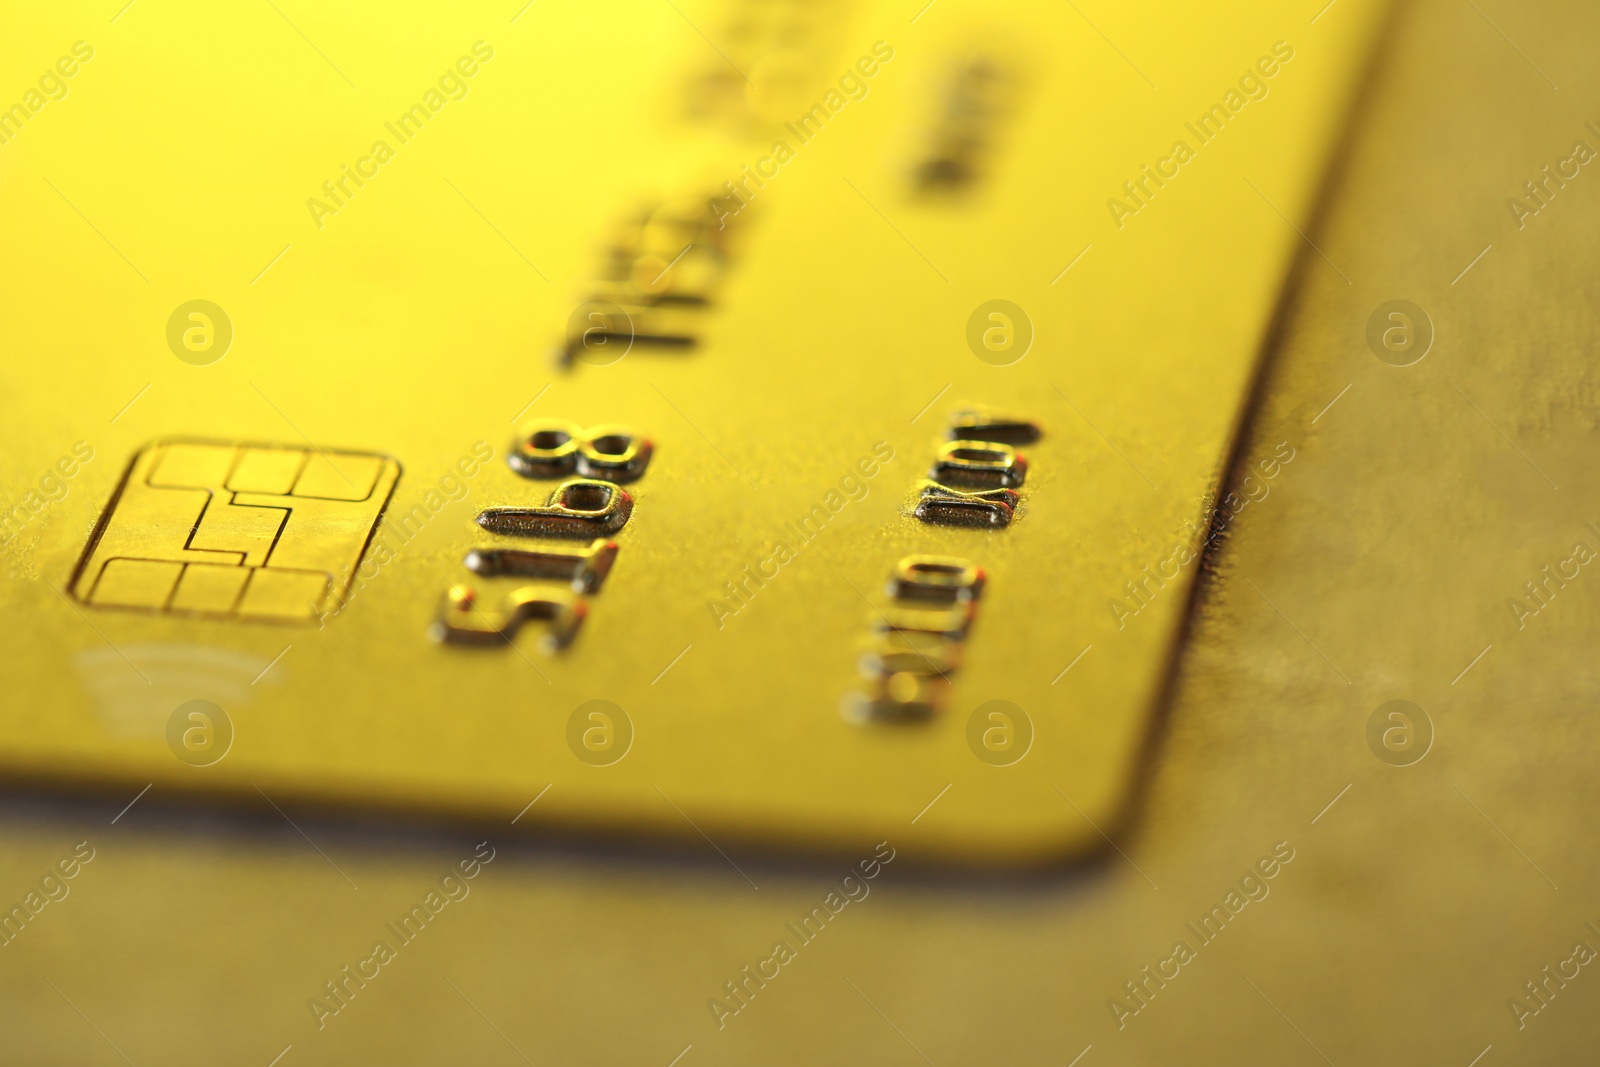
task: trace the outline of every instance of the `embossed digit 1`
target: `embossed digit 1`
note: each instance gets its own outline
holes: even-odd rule
[[[1038,440],[1042,434],[1039,426],[1030,420],[1015,418],[983,408],[966,408],[955,411],[950,420],[948,434],[951,441],[978,441],[1022,445],[1031,444]]]
[[[919,500],[913,513],[919,520],[929,524],[984,528],[995,528],[1010,525],[1020,495],[1013,489],[997,489],[968,492],[953,489],[935,480],[925,479],[918,483]]]
[[[602,538],[594,540],[585,550],[492,548],[474,549],[467,554],[464,561],[466,568],[484,577],[505,575],[567,581],[575,592],[594,593],[599,591],[611,569],[618,551],[616,541]]]

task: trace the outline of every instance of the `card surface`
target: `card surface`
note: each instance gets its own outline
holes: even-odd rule
[[[897,5],[821,5],[779,20],[739,2],[606,11],[534,6],[503,18],[433,11],[400,21],[324,12],[154,7],[110,23],[70,10],[39,12],[3,46],[8,68],[53,71],[0,125],[8,333],[4,491],[0,762],[14,777],[114,791],[144,788],[501,819],[545,831],[847,850],[892,833],[953,864],[1047,864],[1100,846],[1130,798],[1263,336],[1350,93],[1376,5],[1325,26],[1257,2],[1205,14],[1174,6],[1155,31],[1127,14],[1038,5],[1003,14],[952,2],[937,21]],[[604,65],[574,42],[604,37]],[[1258,477],[1294,460],[1287,445]]]

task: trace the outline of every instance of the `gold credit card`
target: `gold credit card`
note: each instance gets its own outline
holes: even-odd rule
[[[891,836],[928,861],[1042,864],[1098,847],[1127,804],[1212,519],[1242,505],[1215,493],[1268,325],[1380,6],[1357,0],[1335,21],[1252,1],[1216,11],[963,3],[716,3],[388,11],[178,4],[25,10],[0,47],[19,104],[0,117],[7,370],[3,407],[0,763],[12,777],[77,786],[434,812],[528,829],[842,851]],[[1267,485],[1295,455],[1286,443],[1251,476]]]

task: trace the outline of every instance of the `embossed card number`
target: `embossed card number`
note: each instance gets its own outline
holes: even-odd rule
[[[618,483],[635,481],[645,473],[654,451],[652,441],[626,427],[607,425],[583,429],[568,423],[544,423],[529,428],[517,439],[507,459],[511,470],[528,479],[567,478],[550,493],[546,506],[499,506],[483,509],[475,521],[486,531],[516,538],[589,539],[586,549],[557,546],[514,548],[487,546],[470,550],[464,558],[465,568],[483,577],[509,576],[540,579],[540,583],[513,587],[491,610],[481,607],[475,587],[462,582],[451,586],[429,634],[436,640],[459,645],[492,646],[510,643],[524,624],[536,620],[545,624],[536,647],[550,655],[573,641],[587,615],[587,597],[600,591],[618,555],[618,544],[606,536],[623,530],[632,515],[633,499]]]
[[[870,641],[859,666],[868,683],[865,690],[847,694],[840,710],[852,722],[926,722],[946,705],[953,676],[960,668],[965,640],[975,618],[986,578],[983,568],[963,558],[913,554],[897,562],[887,588],[890,601],[872,620]],[[947,442],[939,448],[927,479],[918,483],[914,517],[928,524],[996,529],[1009,526],[1020,500],[1018,489],[1025,481],[1028,461],[1013,445],[1036,441],[1041,435],[1037,424],[977,409],[959,410],[950,421]]]

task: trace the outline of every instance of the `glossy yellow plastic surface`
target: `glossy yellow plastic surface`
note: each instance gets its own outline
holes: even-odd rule
[[[930,863],[1041,865],[1101,846],[1128,803],[1262,340],[1374,26],[1378,4],[1349,0],[1316,24],[1267,3],[1131,12],[941,2],[929,8],[714,4],[530,5],[521,12],[138,3],[117,13],[69,5],[25,10],[2,44],[6,69],[33,75],[0,157],[6,322],[4,614],[0,764],[13,775],[124,794],[139,788],[441,813],[547,830],[850,852],[892,835]],[[654,445],[646,467],[610,497],[511,469],[521,434],[548,427],[621,427]],[[473,573],[468,554],[581,547],[597,536],[618,545],[604,584],[569,603],[564,580]],[[912,624],[886,586],[903,560],[920,555],[983,569],[982,596]],[[1002,452],[948,448],[974,407],[1038,424],[1017,478]],[[473,521],[488,507],[554,512],[585,540],[533,539]],[[1259,461],[1267,483],[1295,460],[1288,442]],[[874,698],[920,714],[898,722],[872,716]]]

